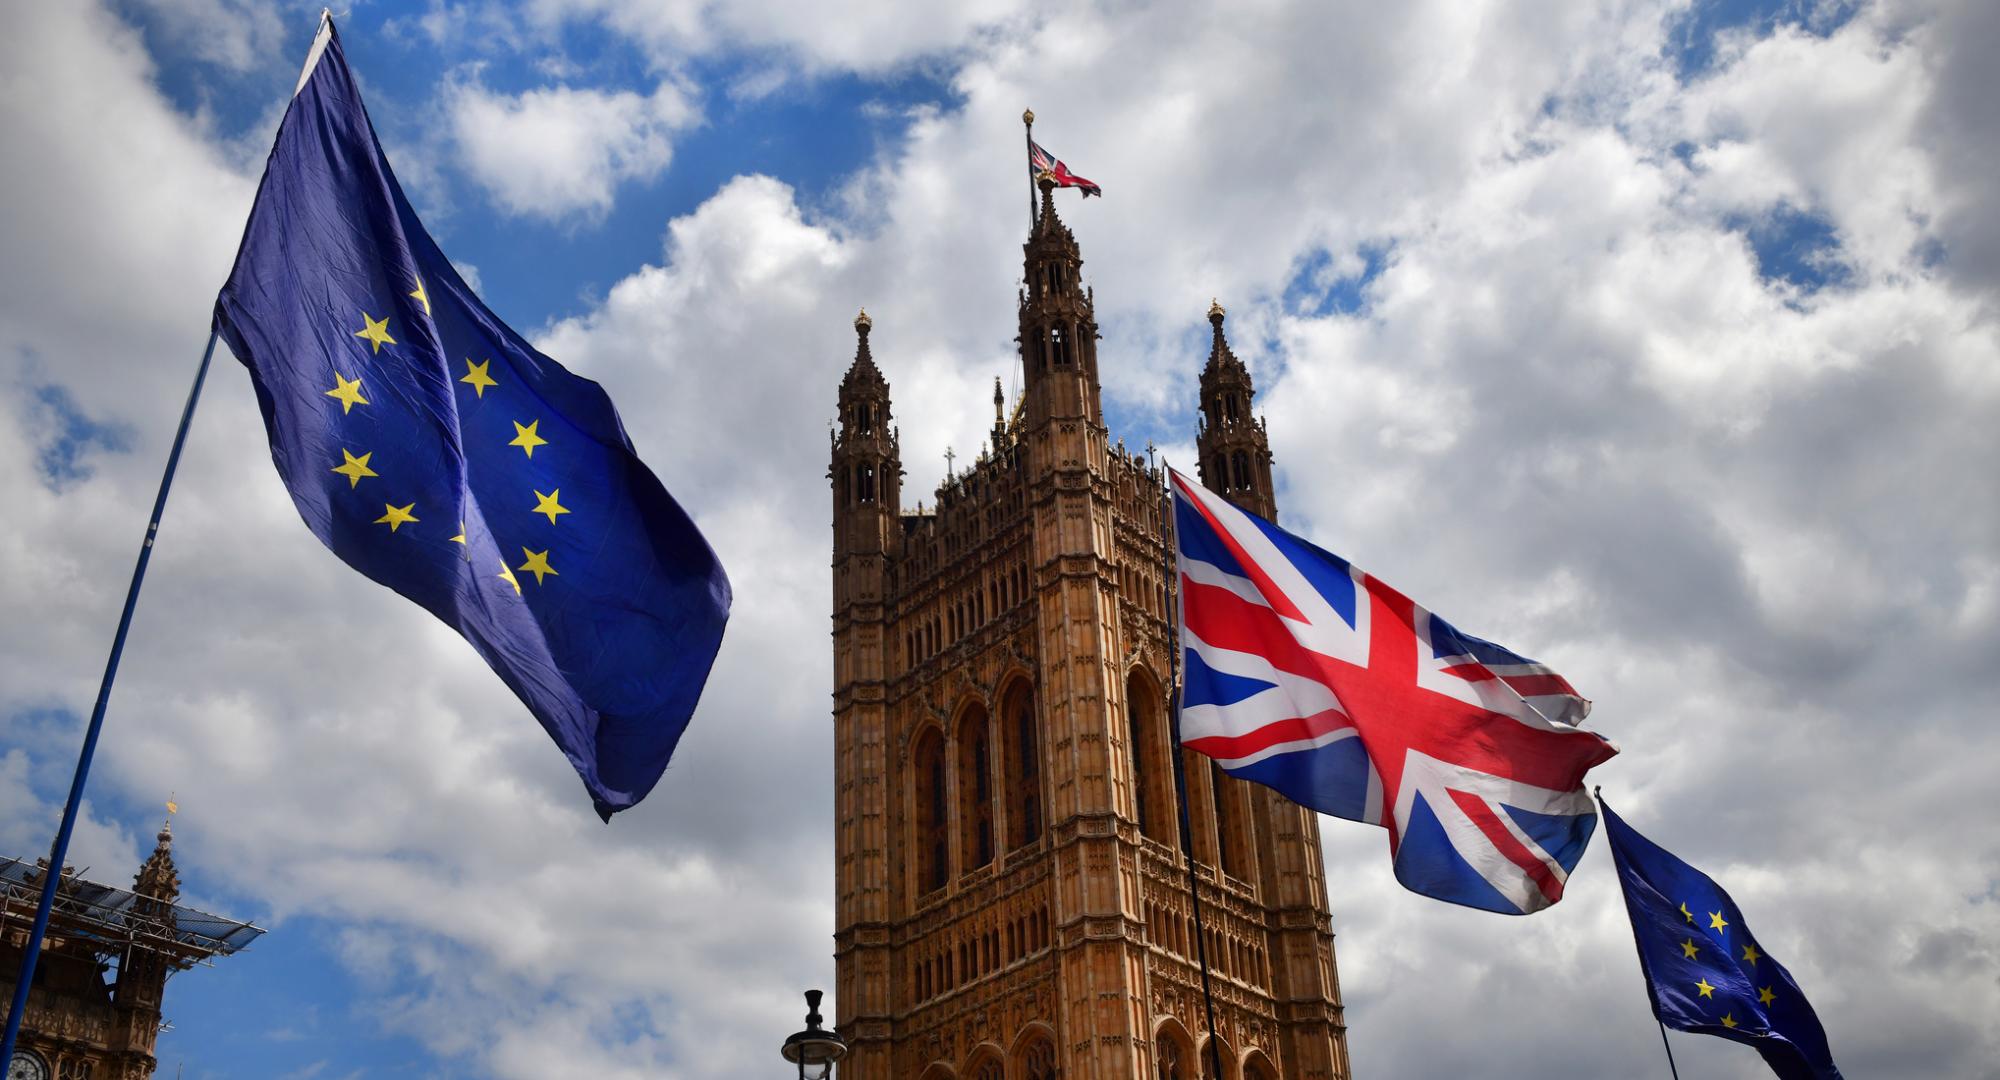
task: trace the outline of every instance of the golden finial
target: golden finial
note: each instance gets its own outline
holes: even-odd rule
[[[858,333],[866,333],[872,326],[872,320],[863,308],[859,312],[854,321],[854,326]]]
[[[166,801],[165,806],[169,814],[177,814],[178,808],[174,793],[170,793],[170,798]]]
[[[1035,119],[1035,115],[1031,109],[1025,109],[1022,117],[1025,125],[1032,126]]]
[[[1221,320],[1225,315],[1225,309],[1219,304],[1219,300],[1212,298],[1212,302],[1211,307],[1208,312],[1208,317],[1213,321]]]

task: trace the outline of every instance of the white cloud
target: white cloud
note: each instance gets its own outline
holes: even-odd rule
[[[286,34],[286,24],[277,6],[252,0],[137,0],[136,7],[147,14],[171,43],[199,59],[234,71],[245,71],[278,60],[286,43],[295,36]],[[302,12],[293,22],[294,29],[310,26]]]
[[[599,217],[608,212],[621,183],[651,180],[665,170],[673,157],[673,135],[699,121],[699,110],[683,87],[664,80],[649,95],[558,86],[509,95],[487,90],[476,75],[453,84],[446,93],[451,127],[464,167],[502,209],[511,214],[556,220]]]

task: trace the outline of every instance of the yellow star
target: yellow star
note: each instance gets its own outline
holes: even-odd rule
[[[1750,963],[1754,967],[1757,961],[1763,958],[1763,954],[1760,953],[1753,944],[1744,946],[1743,951],[1743,961]]]
[[[426,315],[431,315],[431,306],[427,296],[420,275],[417,279],[417,289],[407,295],[420,301],[424,308]]]
[[[468,373],[457,381],[470,384],[475,387],[477,397],[483,398],[484,388],[497,385],[497,381],[491,378],[488,372],[491,363],[490,359],[476,364],[466,358]]]
[[[513,586],[515,592],[520,596],[521,590],[521,586],[511,570],[503,561],[501,568],[497,576]]]
[[[450,541],[464,545],[467,543],[465,533],[465,526],[461,520],[458,534],[451,537]]]
[[[368,468],[368,461],[372,456],[372,452],[362,454],[357,458],[343,447],[342,452],[344,459],[344,464],[331,468],[333,472],[347,476],[350,480],[350,489],[357,486],[360,479],[366,477],[374,477],[379,474]]]
[[[548,551],[534,552],[524,547],[523,551],[527,561],[521,566],[515,569],[535,573],[538,585],[542,584],[544,576],[559,575],[548,563]]]
[[[1682,946],[1685,958],[1690,959],[1695,959],[1699,950],[1697,946],[1690,939],[1685,941]]]
[[[1771,988],[1767,986],[1759,989],[1759,999],[1760,1003],[1766,1006],[1770,1005],[1775,999],[1775,995]]]
[[[533,512],[545,514],[553,525],[558,515],[571,513],[568,509],[561,506],[558,501],[560,490],[559,488],[546,495],[538,491],[534,491],[539,501]]]
[[[1705,977],[1695,985],[1701,997],[1712,998],[1712,994],[1714,987],[1706,982]]]
[[[373,346],[373,352],[378,354],[383,344],[398,344],[388,333],[386,328],[388,320],[386,316],[379,321],[374,319],[363,311],[365,327],[353,335],[370,341]]]
[[[1729,925],[1719,912],[1709,914],[1711,928],[1717,930],[1723,930]]]
[[[1690,912],[1686,904],[1683,902],[1679,909],[1684,916],[1687,922],[1693,923],[1694,919],[1692,912]]]
[[[375,523],[389,525],[393,533],[398,530],[402,523],[415,522],[419,520],[411,512],[415,503],[408,504],[400,508],[385,503],[385,514],[381,518],[375,519]]]
[[[343,404],[343,415],[346,415],[354,404],[371,404],[362,394],[359,377],[351,381],[346,379],[336,371],[336,388],[325,392],[325,396],[336,398]]]
[[[518,436],[507,445],[522,447],[529,458],[532,458],[533,450],[539,446],[546,445],[546,441],[538,436],[537,431],[539,419],[525,426],[517,422],[513,422]]]
[[[1733,1014],[1726,1014],[1721,1020],[1721,1022],[1725,1028],[1733,1030],[1738,1026],[1738,1022],[1733,1019]]]

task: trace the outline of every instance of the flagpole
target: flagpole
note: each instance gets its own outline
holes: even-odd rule
[[[1677,1068],[1673,1057],[1664,1022],[1659,1018],[1656,1005],[1655,1009],[1656,1023],[1659,1027],[1663,1046],[1665,1050],[1673,1080],[1679,1080]],[[1601,806],[1601,785],[1593,785],[1591,795]],[[1646,971],[1643,950],[1640,951],[1640,959],[1642,974]],[[1628,904],[1628,918],[1630,917],[1629,902]],[[1635,926],[1635,947],[1637,946]]]
[[[1026,109],[1022,115],[1026,132],[1025,137],[1027,160],[1031,165],[1034,161],[1032,131],[1032,127],[1035,117],[1031,109]],[[1032,167],[1029,171],[1029,192],[1030,226],[1031,232],[1037,221],[1037,211],[1038,205],[1034,172]]]
[[[50,854],[35,919],[25,946],[4,1034],[0,1039],[0,1063],[11,1062],[63,867],[112,688],[167,499],[218,338],[213,328],[192,384],[168,458],[119,621],[58,830]]]
[[[1196,875],[1184,750],[1181,745],[1179,668],[1180,632],[1178,575],[1173,571],[1172,558],[1175,546],[1170,537],[1173,522],[1171,489],[1163,487],[1163,539],[1162,562],[1163,578],[1169,590],[1169,633],[1168,638],[1169,676],[1168,693],[1172,756],[1179,807],[1179,830],[1195,929],[1196,947],[1209,1037],[1208,1041],[1213,1075],[1219,1078],[1225,1076],[1221,1063],[1210,970],[1206,956],[1206,934]],[[1170,485],[1171,470],[1163,457],[1161,463]]]
[[[1670,1067],[1670,1072],[1674,1080],[1678,1080],[1678,1073],[1667,1037],[1667,1032],[1663,1023],[1656,1018],[1656,1023],[1658,1024]]]

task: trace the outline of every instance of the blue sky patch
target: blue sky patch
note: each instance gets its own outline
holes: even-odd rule
[[[89,477],[92,471],[90,459],[97,452],[127,452],[131,449],[132,434],[125,425],[96,420],[86,415],[66,387],[55,383],[30,385],[25,396],[28,428],[36,440],[36,470],[43,484],[51,490],[60,492]]]
[[[1767,284],[1782,282],[1810,295],[1825,287],[1851,284],[1854,268],[1842,258],[1839,234],[1831,218],[1823,212],[1804,210],[1782,202],[1762,216],[1737,215],[1725,220],[1726,227],[1742,232],[1756,257],[1760,276]]]
[[[1301,260],[1288,281],[1283,297],[1283,309],[1291,315],[1318,317],[1364,313],[1367,305],[1366,290],[1386,268],[1394,244],[1385,242],[1363,244],[1353,252],[1361,264],[1357,270],[1350,260],[1335,261],[1332,253],[1324,248],[1313,251]]]
[[[1829,36],[1847,23],[1860,8],[1859,0],[1837,0],[1829,3],[1818,0],[1696,0],[1686,12],[1667,21],[1664,55],[1673,65],[1677,78],[1686,83],[1713,71],[1718,63],[1717,36],[1730,31],[1747,31],[1758,37],[1767,36],[1782,25],[1823,37]]]

